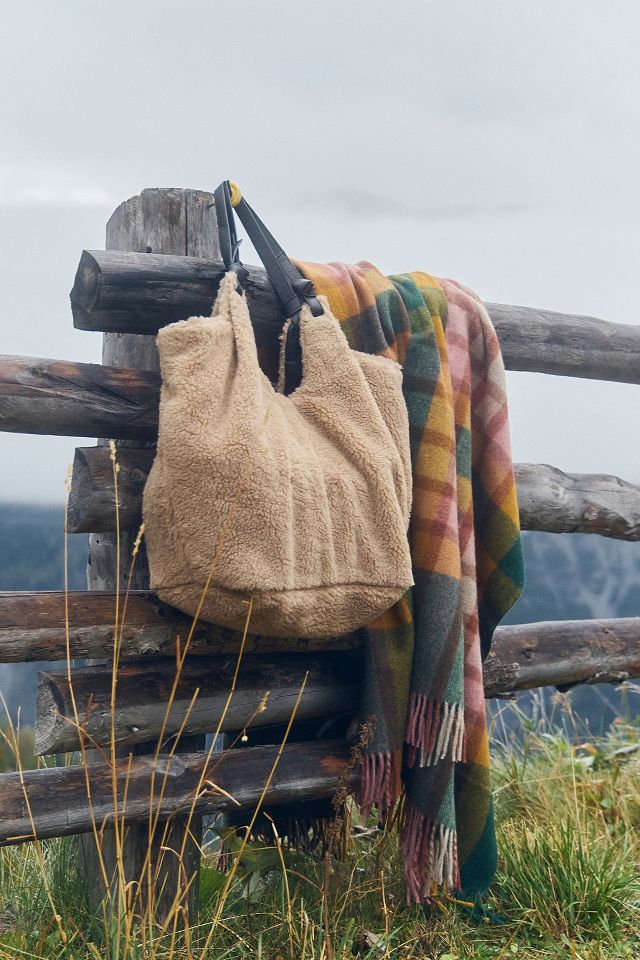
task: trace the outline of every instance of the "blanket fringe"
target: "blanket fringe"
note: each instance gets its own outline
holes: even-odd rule
[[[412,692],[410,696],[405,736],[405,740],[409,747],[408,756],[408,766],[413,767],[417,759],[420,767],[430,766],[448,757],[455,762],[464,762],[466,753],[466,742],[463,704],[432,700],[423,694]]]
[[[402,827],[401,846],[404,859],[408,902],[423,903],[432,903],[435,886],[440,887],[446,892],[452,893],[460,888],[460,878],[456,831],[426,816],[411,803],[407,803]]]
[[[385,821],[399,797],[401,785],[401,750],[375,753],[364,752],[362,759],[358,805],[364,817],[368,817],[373,807],[376,806],[380,820]]]

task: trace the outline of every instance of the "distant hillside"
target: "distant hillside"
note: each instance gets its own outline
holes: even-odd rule
[[[610,617],[640,616],[640,543],[627,543],[592,535],[580,534],[562,535],[534,533],[525,533],[526,586],[522,596],[505,622],[522,623],[553,619],[584,619]]]
[[[510,623],[524,623],[548,620],[608,618],[640,616],[640,543],[626,543],[591,535],[578,534],[564,535],[524,533],[526,584],[522,596],[504,621]],[[632,717],[640,714],[640,695],[632,694],[625,698],[609,684],[593,686],[579,686],[572,691],[571,702],[576,716],[589,722],[592,732],[599,733],[616,717],[628,710]],[[531,700],[528,694],[518,698],[523,705]],[[552,687],[548,692],[547,702],[553,691]]]
[[[531,533],[524,535],[526,562],[526,586],[524,594],[508,617],[507,622],[520,623],[551,619],[575,619],[640,615],[640,543],[623,543],[594,536],[580,535],[563,536]],[[0,590],[46,590],[63,588],[63,508],[0,504]],[[32,723],[36,674],[41,665],[0,665],[0,688],[13,714],[21,705],[23,720]],[[614,690],[607,686],[600,688],[578,688],[572,698],[577,709],[598,725],[610,719],[619,705]],[[69,536],[69,589],[85,589],[87,536]],[[635,708],[640,712],[639,698]]]
[[[41,506],[6,503],[0,505],[0,591],[25,590],[61,590],[64,586],[64,509],[60,506]],[[41,662],[40,663],[0,665],[0,689],[14,718],[20,706],[22,721],[32,724],[34,717],[35,693],[37,672],[44,667]],[[86,589],[87,535],[73,535],[68,537],[69,589]]]
[[[20,504],[0,504],[0,590],[53,590],[62,589],[64,585],[64,508],[56,506],[39,506]],[[87,535],[72,535],[68,537],[69,571],[69,589],[86,589]]]

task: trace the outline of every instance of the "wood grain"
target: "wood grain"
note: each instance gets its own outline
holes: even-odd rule
[[[154,253],[162,255],[192,255],[209,258],[219,255],[215,209],[211,206],[212,195],[202,191],[175,189],[149,189],[119,205],[107,223],[106,246],[110,249],[126,250],[146,256]],[[149,574],[144,541],[133,560],[136,532],[125,528],[118,538],[114,532],[93,532],[90,537],[87,577],[90,588],[100,590],[120,588],[146,589],[149,585]],[[102,362],[105,368],[133,368],[158,382],[159,360],[154,335],[139,336],[129,333],[109,332],[103,336]],[[197,877],[190,890],[189,903],[193,921],[197,906],[201,824],[196,818],[186,835],[184,826],[177,822],[173,826],[171,840],[163,845],[179,851],[184,837],[186,847],[182,867],[188,875]],[[180,880],[178,858],[157,846],[150,853],[158,871],[156,912],[160,918],[169,911]],[[144,828],[129,828],[124,851],[125,876],[137,876],[148,852],[148,838]],[[151,431],[132,433],[124,429],[100,432],[102,446],[109,437],[118,440],[123,447],[142,448],[156,437],[158,394],[156,390],[154,397],[156,422]],[[103,892],[98,871],[91,867],[95,852],[90,838],[85,847],[85,871],[91,898],[96,904]],[[117,857],[112,833],[107,832],[102,853],[111,872]],[[203,736],[184,736],[180,749],[193,750],[204,747]],[[142,752],[148,751],[143,742],[133,749]]]
[[[519,626],[501,626],[495,632],[492,652],[485,665],[488,697],[510,690],[556,683],[589,681],[593,675],[604,675],[608,669],[615,678],[621,671],[635,677],[640,653],[640,618],[614,618],[602,620],[553,621]],[[66,659],[65,595],[60,592],[0,592],[0,662],[53,661]],[[150,592],[136,591],[130,595],[122,637],[122,656],[136,658],[175,655],[177,636],[183,644],[191,620],[162,602]],[[115,594],[90,591],[69,593],[69,648],[72,657],[109,656],[113,650]],[[313,640],[272,638],[249,635],[245,648],[247,655],[281,653],[312,654],[319,651],[337,651],[353,649],[360,641],[357,634]],[[194,632],[190,654],[227,656],[237,654],[241,636],[226,628],[200,623]],[[557,679],[558,670],[570,670],[570,679]]]
[[[590,533],[628,541],[640,541],[640,487],[612,476],[595,474],[568,474],[555,467],[542,464],[515,464],[515,471],[522,529],[559,533],[564,532]],[[107,449],[95,448],[77,448],[75,455],[69,500],[69,532],[76,533],[115,529],[116,513],[112,466]],[[132,451],[123,449],[119,452],[118,513],[121,528],[137,529],[142,521],[142,498],[145,481],[154,458],[154,450]]]
[[[162,819],[184,817],[195,795],[197,814],[251,811],[255,806],[277,760],[278,746],[271,745],[229,751],[213,756],[207,766],[206,755],[201,752],[175,755],[160,754],[156,761],[151,755],[118,760],[115,766],[116,795],[121,809],[126,789],[127,821],[146,825],[150,810],[159,811]],[[20,774],[5,774],[0,777],[0,845],[20,843],[37,837],[42,839],[88,832],[94,820],[99,829],[112,823],[114,813],[111,764],[104,762],[91,765],[88,772],[93,811],[88,803],[85,770],[81,765],[45,768]],[[265,809],[282,804],[333,796],[342,776],[354,787],[359,771],[348,772],[349,745],[343,740],[325,741],[284,746],[266,797]]]
[[[490,698],[529,688],[605,682],[619,683],[640,675],[640,618],[555,622],[500,627],[496,632],[492,650],[484,665],[485,697]],[[298,715],[300,720],[357,712],[361,681],[360,660],[353,654],[324,652],[320,654],[245,655],[235,693],[223,725],[225,731],[264,726],[287,721],[306,672],[310,675]],[[118,746],[156,739],[163,727],[168,738],[178,731],[195,694],[197,699],[189,715],[185,734],[214,730],[225,705],[235,665],[234,655],[223,657],[192,657],[187,661],[180,678],[170,716],[165,722],[165,711],[175,674],[175,661],[139,660],[122,664],[118,677],[117,710],[113,721]],[[37,753],[70,751],[80,746],[67,671],[47,671],[39,675],[36,741]],[[107,666],[75,669],[72,673],[73,695],[84,732],[102,746],[111,742],[111,668]],[[253,716],[268,691],[266,709]]]
[[[562,686],[583,683],[620,683],[640,676],[640,617],[596,620],[554,621],[500,627],[496,632],[493,646],[484,664],[485,696],[490,697],[507,692],[553,685]]]
[[[319,654],[303,656],[292,654],[245,656],[242,661],[232,700],[227,703],[236,667],[237,656],[187,658],[176,685],[176,660],[146,659],[121,663],[117,680],[117,705],[113,720],[113,735],[118,747],[147,741],[155,743],[162,732],[166,744],[182,729],[182,735],[214,732],[220,720],[223,732],[288,722],[306,676],[307,680],[296,718],[302,720],[356,712],[359,694],[361,670],[358,656],[324,652]],[[39,673],[36,730],[36,753],[40,755],[80,749],[80,734],[75,719],[74,703],[86,743],[109,747],[112,734],[112,671],[110,665],[85,667],[73,670],[71,684],[66,670],[49,670]]]
[[[149,257],[112,251],[83,251],[71,296],[74,323],[79,329],[155,334],[160,327],[192,315],[209,315],[223,269],[222,263],[185,257]],[[539,308],[487,303],[487,308],[497,331],[507,369],[640,384],[640,327],[581,315],[563,314]],[[263,270],[250,266],[247,290],[258,346],[265,349],[274,345],[284,320],[280,304]]]
[[[521,529],[560,533],[589,533],[626,541],[640,541],[640,487],[612,475],[565,473],[557,467],[541,464],[520,463],[515,466]]]
[[[136,370],[39,358],[0,355],[0,427],[1,431],[67,436],[102,436],[154,440],[157,435],[159,392],[160,381],[157,374]]]
[[[489,696],[511,690],[532,688],[542,682],[566,685],[581,682],[620,682],[640,674],[640,617],[620,620],[557,622],[499,628],[494,646],[485,664],[485,693]],[[0,845],[34,838],[24,796],[26,790],[38,838],[72,834],[88,830],[91,822],[83,768],[78,766],[37,770],[0,776],[0,808],[4,812],[0,827]],[[331,796],[346,765],[348,750],[345,741],[292,744],[284,748],[277,774],[267,797],[267,805]],[[214,785],[198,796],[197,808],[200,813],[228,810],[234,806],[225,793],[233,795],[241,810],[254,806],[275,758],[277,746],[228,751],[216,762],[207,779]],[[167,785],[160,808],[164,818],[181,813],[194,793],[205,762],[202,753],[177,755],[172,759],[161,753],[156,768],[161,774],[168,770]],[[115,764],[118,795],[122,797],[127,784],[127,814],[132,823],[148,817],[153,757],[137,755],[130,763],[122,759]],[[113,813],[109,763],[99,763],[89,767],[90,787],[97,824],[109,823]],[[357,770],[349,778],[355,784]]]
[[[109,658],[113,657],[116,599],[114,591],[69,591],[66,600],[63,592],[0,592],[0,662],[56,661],[67,659],[67,619],[69,649],[71,658]],[[182,650],[193,620],[165,603],[148,591],[132,591],[128,597],[125,617],[122,623],[123,597],[121,595],[118,635],[121,640],[121,656],[131,658],[146,656],[176,656],[178,637]],[[351,649],[358,644],[355,635],[308,639],[299,638],[283,639],[248,634],[245,646],[246,653],[302,652]],[[228,628],[198,621],[193,633],[189,654],[236,654],[240,644],[240,634]]]

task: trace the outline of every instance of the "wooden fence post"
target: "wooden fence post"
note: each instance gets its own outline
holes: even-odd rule
[[[106,227],[106,249],[111,250],[220,259],[213,195],[207,192],[181,189],[147,189],[119,205],[111,217]],[[155,913],[158,918],[165,917],[173,902],[179,882],[184,884],[185,877],[195,876],[190,888],[188,906],[191,923],[196,913],[202,818],[193,818],[181,866],[171,850],[181,850],[185,824],[177,820],[163,845],[172,849],[160,852],[158,848],[163,830],[159,824],[152,851],[152,870],[160,863],[156,885]],[[105,365],[159,371],[159,364],[155,337],[123,333],[104,333],[102,361]],[[116,586],[116,534],[95,532],[89,538],[88,587],[93,590],[114,590]],[[124,850],[124,871],[126,880],[139,880],[148,849],[148,829],[146,825],[128,825]],[[81,866],[91,902],[96,906],[104,896],[104,887],[96,861],[95,843],[92,836],[84,836],[81,850]],[[120,590],[126,589],[132,550],[137,531],[125,530],[120,535]],[[149,572],[143,543],[135,564],[131,589],[149,589]],[[116,860],[113,831],[104,831],[103,854],[108,876],[113,876]],[[180,751],[186,752],[204,749],[204,736],[182,737]],[[124,751],[140,755],[154,752],[156,744],[144,743]],[[121,446],[138,447],[146,445],[133,441],[121,441]]]

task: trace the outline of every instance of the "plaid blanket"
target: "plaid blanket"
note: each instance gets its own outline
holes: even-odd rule
[[[416,584],[403,599],[364,630],[365,676],[360,714],[363,722],[375,717],[374,731],[365,752],[359,800],[365,815],[375,806],[382,820],[399,811],[408,896],[414,902],[429,902],[438,888],[475,900],[486,891],[495,871],[497,855],[489,777],[489,760],[481,661],[488,651],[495,626],[519,596],[524,581],[515,484],[511,457],[504,370],[497,338],[487,312],[476,295],[459,284],[417,272],[386,277],[368,262],[318,264],[298,262],[299,269],[315,283],[317,293],[326,296],[353,349],[388,356],[404,365],[404,392],[410,420],[414,497],[409,535]]]

